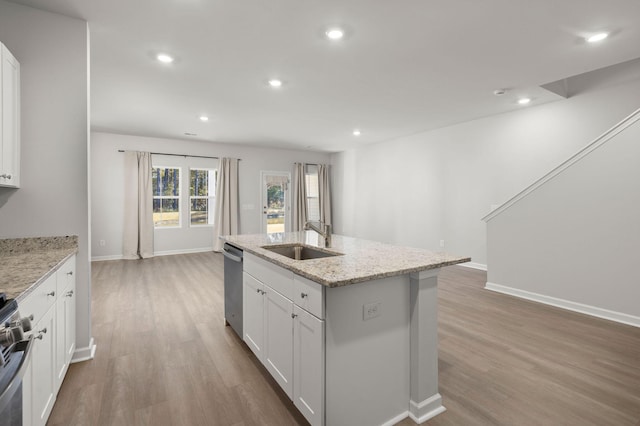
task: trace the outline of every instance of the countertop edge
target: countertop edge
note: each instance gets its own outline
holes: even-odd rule
[[[278,260],[277,255],[273,257],[267,255],[262,251],[256,251],[247,246],[242,246],[243,250],[253,255],[290,271],[298,275],[311,280],[329,288],[339,287],[396,276],[403,275],[450,266],[471,261],[470,257],[463,258],[420,267],[406,268],[395,271],[382,273],[375,273],[345,280],[333,281],[328,281],[322,277],[311,274],[292,265]],[[242,245],[235,242],[231,244]]]
[[[77,255],[79,251],[77,247],[73,249],[65,256],[52,268],[31,285],[14,298],[20,303],[28,296],[40,285],[47,279],[61,268],[63,264],[67,261],[73,256]]]

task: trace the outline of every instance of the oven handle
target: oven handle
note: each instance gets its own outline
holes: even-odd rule
[[[20,364],[6,389],[4,389],[0,395],[0,413],[5,407],[9,403],[17,389],[16,383],[21,383],[30,362],[34,340],[33,335],[30,335],[27,340],[19,342],[15,345],[23,346],[26,347],[22,350],[24,354],[20,362]]]

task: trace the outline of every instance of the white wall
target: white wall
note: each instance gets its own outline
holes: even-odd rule
[[[92,252],[94,259],[118,258],[122,257],[123,209],[123,170],[124,156],[118,149],[209,156],[242,158],[239,166],[240,216],[240,232],[245,234],[261,232],[260,227],[262,216],[260,171],[292,171],[293,162],[330,163],[330,155],[311,151],[272,149],[208,142],[154,138],[93,132],[92,137],[91,155],[92,167]],[[188,232],[176,232],[177,230],[163,229],[155,231],[155,252],[184,252],[212,247],[211,228],[196,229]],[[106,244],[103,248],[99,244],[99,240],[105,240]]]
[[[0,189],[0,237],[19,237],[79,235],[79,252],[77,258],[77,346],[80,350],[89,345],[91,335],[90,314],[90,290],[88,188],[88,39],[86,22],[0,0],[0,39],[12,52],[21,64],[21,189]]]
[[[490,264],[487,287],[512,294],[640,326],[640,271],[636,265],[640,251],[640,120],[630,126],[581,159],[510,206],[497,212],[488,222],[488,245]]]
[[[527,107],[511,113],[494,116],[340,153],[333,155],[334,226],[337,233],[387,242],[439,250],[439,240],[445,240],[445,250],[458,255],[471,256],[474,263],[487,265],[486,224],[480,219],[490,211],[490,205],[500,205],[565,160],[640,106],[640,65],[637,61],[625,68],[624,78],[611,78],[608,85],[599,73],[596,87],[581,80],[580,93],[568,99],[544,105]]]

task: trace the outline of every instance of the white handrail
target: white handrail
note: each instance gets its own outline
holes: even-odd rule
[[[596,149],[640,119],[640,109],[638,109],[610,129],[605,132],[588,145],[579,151],[567,160],[539,179],[516,195],[482,218],[483,221],[487,222],[500,214],[525,197],[529,194],[585,157]]]

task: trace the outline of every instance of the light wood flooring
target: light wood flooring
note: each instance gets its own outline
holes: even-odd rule
[[[223,327],[223,257],[218,253],[200,253],[131,261],[96,262],[92,264],[92,331],[98,348],[94,360],[71,365],[51,415],[48,425],[304,425],[308,424],[262,366],[229,327]],[[640,426],[640,329],[557,309],[484,290],[485,272],[460,267],[442,269],[439,282],[439,355],[440,389],[447,411],[428,422],[428,426],[501,425]],[[400,425],[415,425],[406,418]]]

